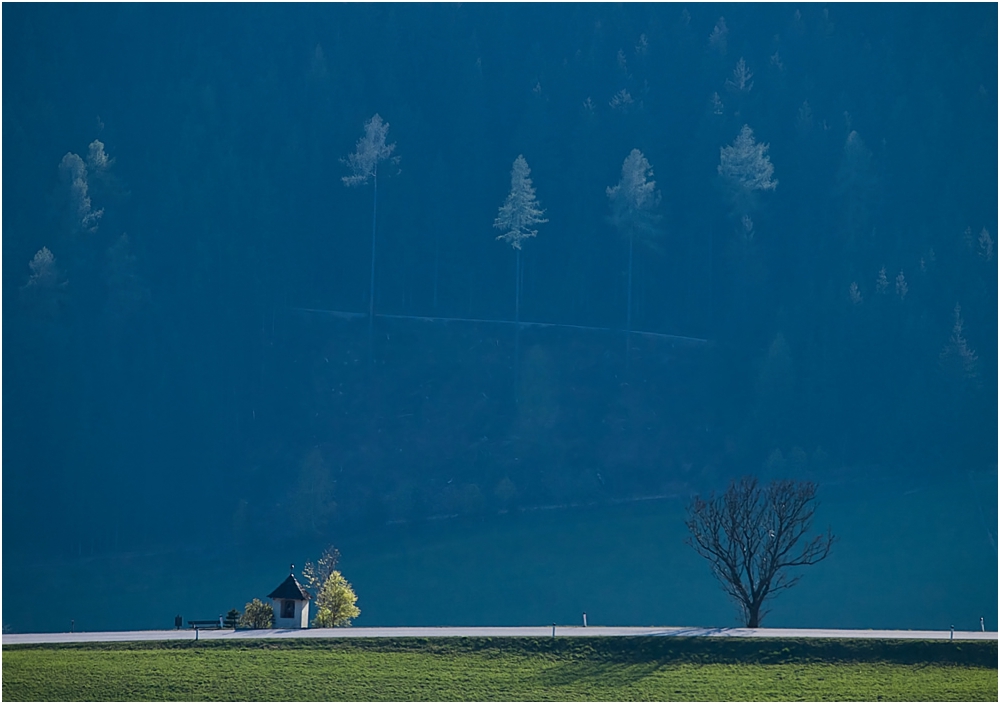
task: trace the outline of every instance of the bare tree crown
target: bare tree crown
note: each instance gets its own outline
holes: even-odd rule
[[[776,594],[795,585],[802,576],[788,574],[789,569],[818,563],[829,555],[835,539],[831,532],[806,540],[817,505],[815,483],[779,479],[762,488],[755,477],[745,477],[732,483],[720,498],[713,494],[706,500],[696,496],[689,506],[686,524],[690,533],[687,543],[709,561],[713,572],[725,590],[741,607],[748,627],[757,628],[766,612],[762,608],[765,602]]]
[[[314,563],[310,561],[305,564],[302,573],[309,587],[315,590],[321,590],[323,586],[335,571],[340,558],[339,550],[332,546],[328,546],[323,552],[318,561]]]

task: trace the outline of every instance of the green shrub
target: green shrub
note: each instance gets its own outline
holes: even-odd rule
[[[273,609],[270,604],[266,604],[255,598],[245,606],[244,613],[239,618],[238,624],[240,628],[253,629],[268,629],[273,627]]]

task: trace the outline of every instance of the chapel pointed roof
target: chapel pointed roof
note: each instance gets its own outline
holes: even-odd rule
[[[293,574],[290,574],[277,588],[268,595],[268,598],[276,599],[310,600],[311,596],[296,579]]]

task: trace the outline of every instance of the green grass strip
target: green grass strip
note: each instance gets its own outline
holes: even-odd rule
[[[9,701],[127,701],[132,700],[257,701],[416,701],[517,700],[624,701],[640,700],[997,701],[997,641],[966,642],[790,640],[677,638],[495,639],[410,639],[221,641],[45,646],[3,646],[3,699]]]

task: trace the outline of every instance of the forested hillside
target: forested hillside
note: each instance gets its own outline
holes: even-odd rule
[[[604,502],[713,486],[741,473],[830,476],[849,467],[936,474],[995,467],[997,452],[997,11],[995,5],[628,4],[546,5],[3,5],[3,260],[5,495],[5,550],[73,553],[133,549],[182,540],[226,541],[329,532],[340,526],[550,504]],[[517,156],[524,157],[543,218],[516,251],[495,227]],[[375,113],[385,122],[393,156],[379,166],[377,182],[345,185],[350,156]],[[648,200],[614,200],[644,187]]]

